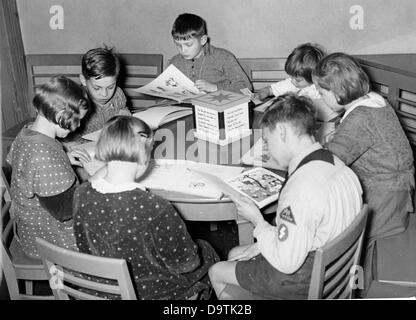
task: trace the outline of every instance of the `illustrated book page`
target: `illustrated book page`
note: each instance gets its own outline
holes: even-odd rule
[[[133,90],[136,92],[153,96],[170,99],[177,101],[182,102],[186,100],[194,98],[205,94],[205,93],[196,88],[193,81],[192,81],[178,69],[172,64],[167,67],[165,71],[158,76],[158,77],[149,83],[141,87]]]
[[[237,199],[239,199],[243,196],[245,196],[252,200],[260,209],[278,199],[282,185],[284,181],[284,178],[266,169],[258,167],[245,171],[230,179],[222,179],[209,173],[201,172],[197,172],[206,180],[216,185],[226,194],[233,196]]]

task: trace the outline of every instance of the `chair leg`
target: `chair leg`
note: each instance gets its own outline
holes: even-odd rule
[[[33,281],[29,280],[25,280],[25,290],[27,295],[33,295]]]

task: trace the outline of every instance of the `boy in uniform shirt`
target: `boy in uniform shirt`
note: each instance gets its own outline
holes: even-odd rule
[[[291,299],[305,299],[308,293],[315,250],[332,240],[349,226],[362,207],[362,190],[357,177],[341,160],[325,149],[314,139],[314,110],[308,98],[288,94],[282,96],[267,109],[261,120],[264,137],[273,158],[283,167],[287,167],[289,176],[280,192],[275,225],[266,222],[256,205],[248,199],[231,197],[237,207],[239,214],[254,224],[254,236],[258,239],[256,243],[234,248],[229,252],[229,261],[221,261],[210,268],[209,274],[211,282],[219,299],[229,299],[235,297],[224,288],[229,284],[242,288],[264,298]]]
[[[178,16],[175,21],[172,28],[172,36],[179,53],[171,59],[170,63],[176,67],[195,83],[195,86],[200,90],[208,93],[220,90],[225,90],[239,92],[243,88],[252,88],[250,81],[240,65],[234,55],[227,50],[210,45],[208,40],[206,23],[202,18],[196,15],[188,13],[185,13]]]

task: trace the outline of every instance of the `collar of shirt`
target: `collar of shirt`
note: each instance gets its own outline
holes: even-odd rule
[[[92,188],[99,192],[104,194],[109,193],[117,193],[134,190],[135,189],[140,189],[146,192],[146,188],[140,184],[135,182],[131,182],[118,185],[114,185],[110,183],[103,178],[99,178],[97,179],[92,181],[91,184]]]
[[[297,167],[299,164],[306,156],[315,151],[322,148],[322,145],[318,142],[316,142],[301,152],[292,159],[289,164],[288,171],[288,175],[290,176]]]
[[[351,105],[345,112],[340,122],[342,122],[347,116],[350,113],[356,108],[359,106],[363,106],[376,108],[380,108],[386,106],[385,100],[382,96],[375,92],[369,92],[368,94],[362,97],[357,99],[351,103]]]

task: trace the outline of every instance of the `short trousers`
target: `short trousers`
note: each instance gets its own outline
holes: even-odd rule
[[[266,299],[292,299],[294,300],[307,299],[315,253],[314,251],[309,253],[303,265],[293,274],[286,274],[279,271],[275,268],[260,254],[248,261],[239,261],[236,266],[236,277],[240,286],[258,296],[264,297]]]

